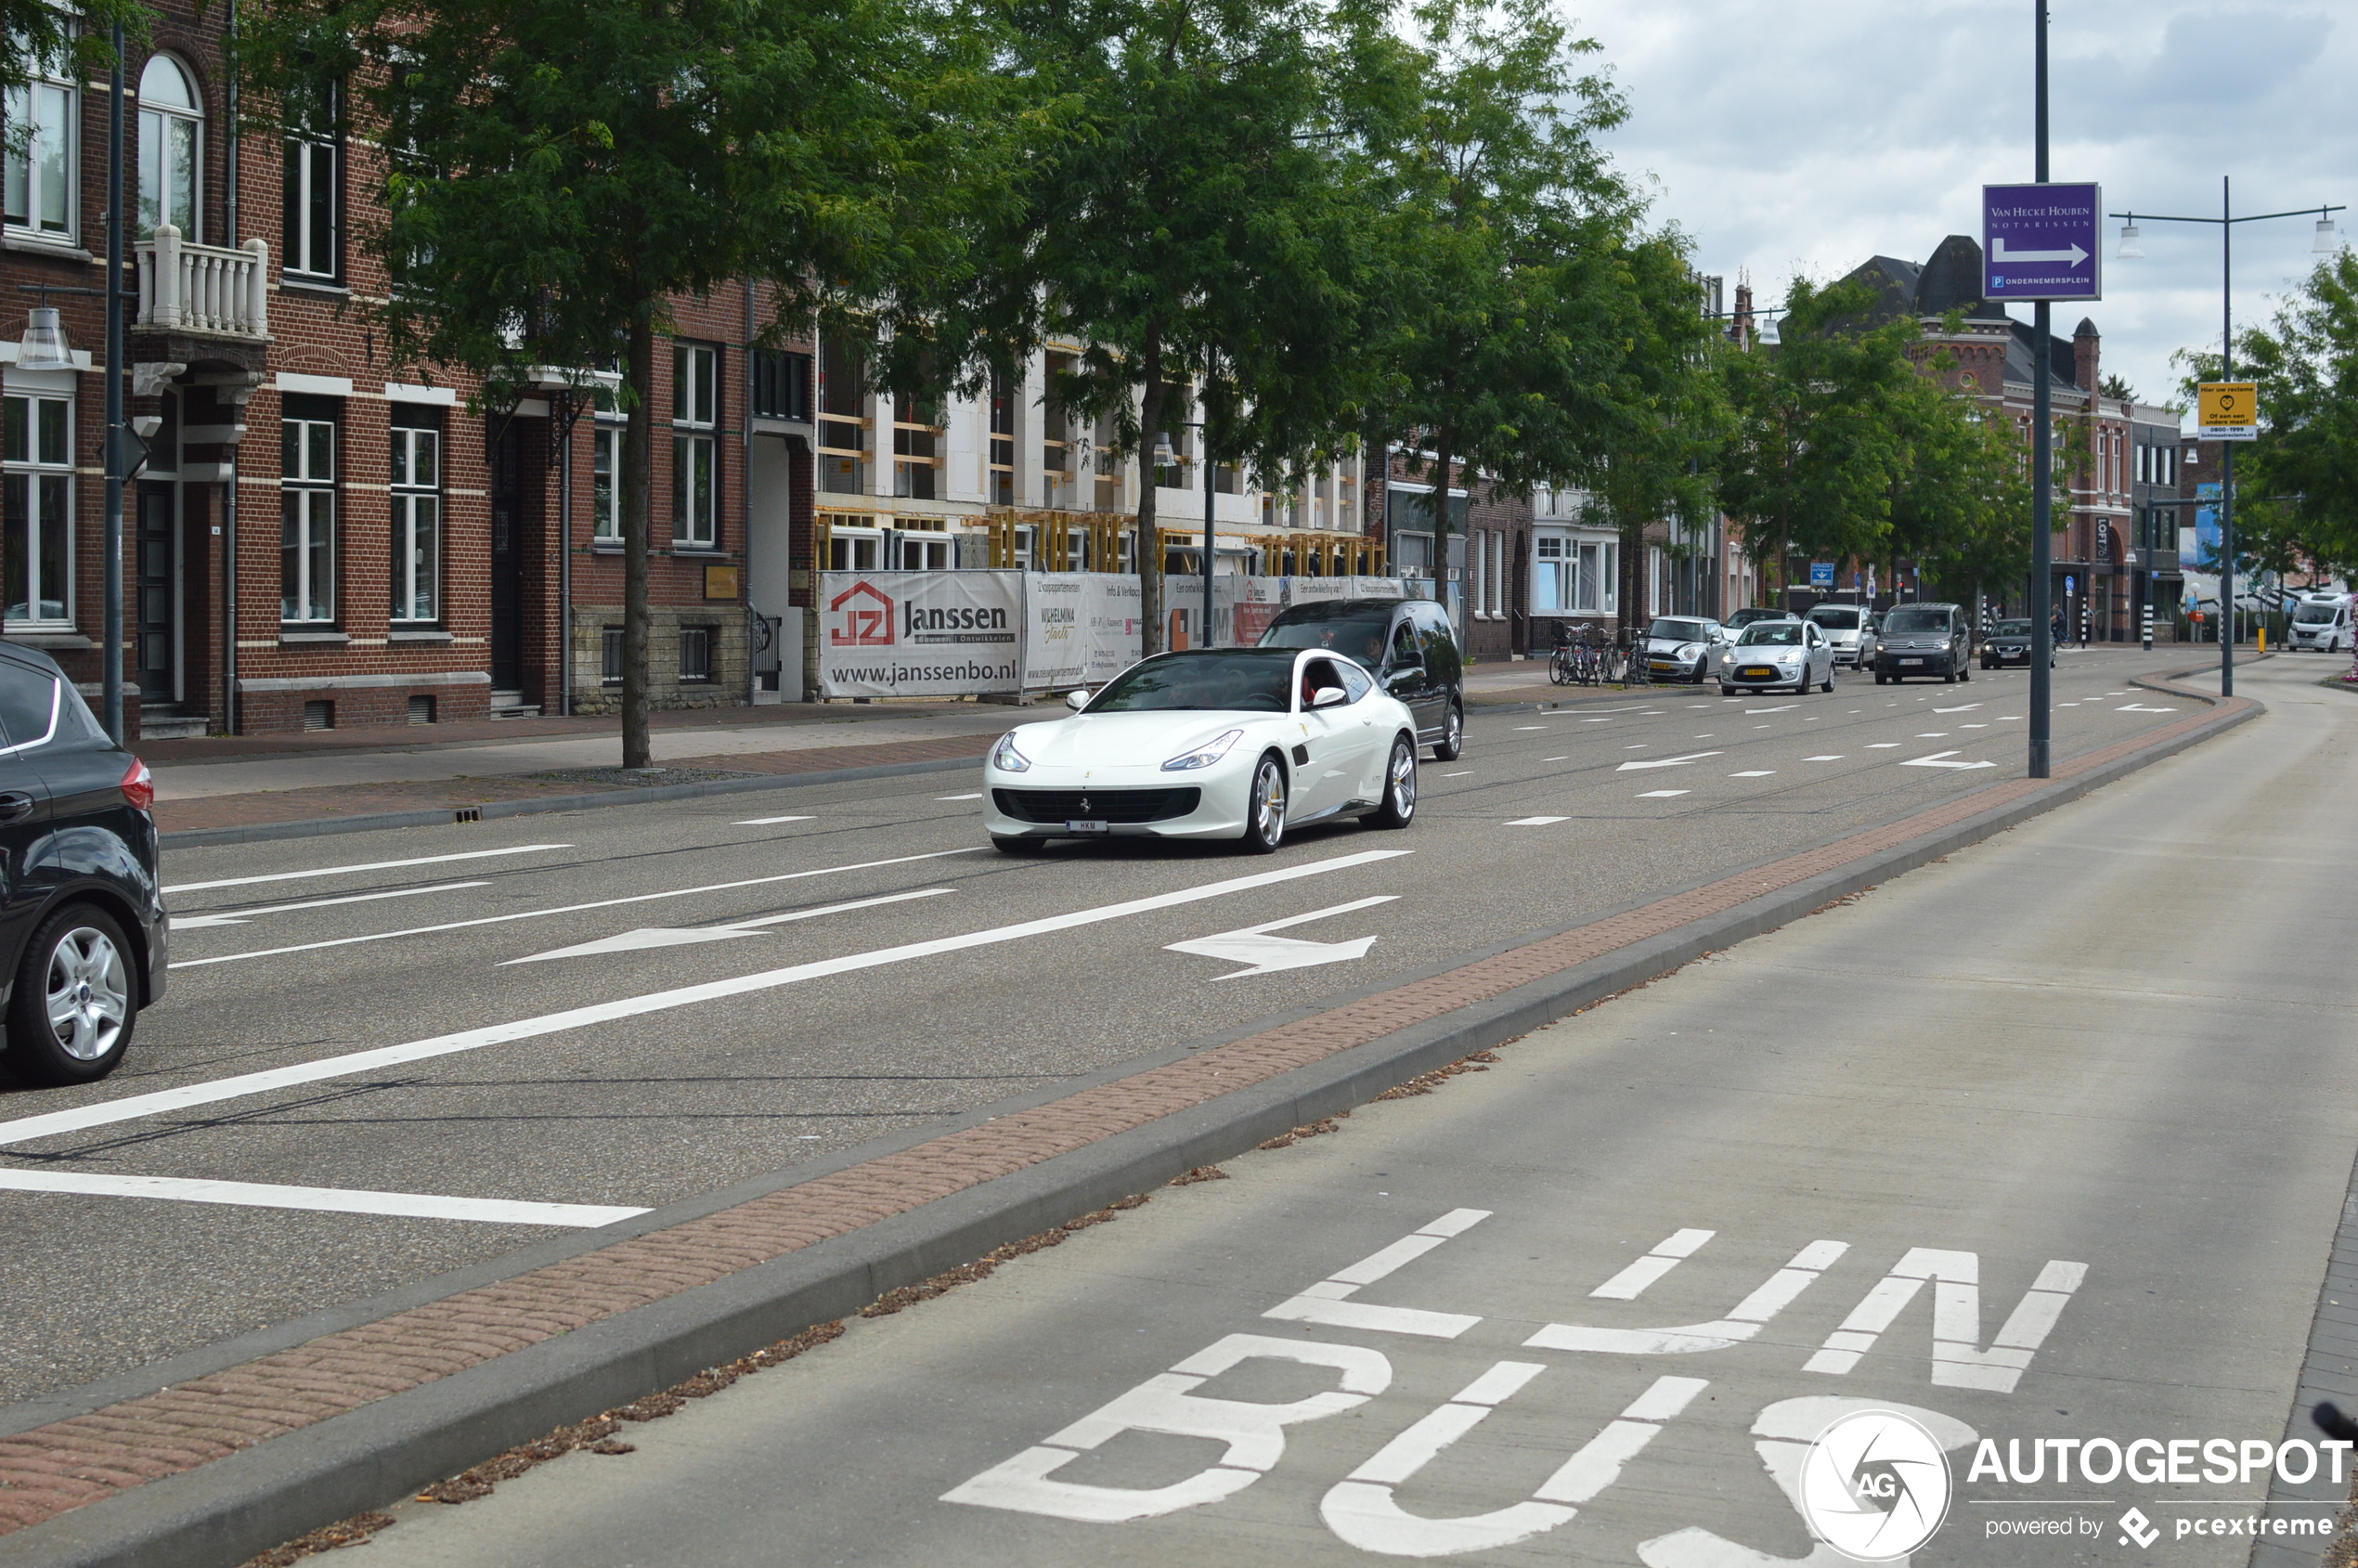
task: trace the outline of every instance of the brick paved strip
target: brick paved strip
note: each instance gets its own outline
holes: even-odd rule
[[[1066,1155],[1548,978],[1999,810],[2052,785],[2018,779],[1993,784],[1910,816],[1494,955],[782,1189],[705,1216],[653,1231],[139,1397],[0,1439],[0,1536],[607,1319]],[[2058,782],[2086,776],[2257,709],[2248,699],[2223,702],[2183,688],[2157,687],[2215,706],[2074,759],[2056,770]]]

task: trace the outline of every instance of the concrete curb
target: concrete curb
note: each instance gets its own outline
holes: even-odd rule
[[[854,768],[485,803],[476,808],[481,821],[625,805],[979,768],[983,758],[979,753],[970,758],[934,759]],[[456,808],[444,808],[162,833],[162,848],[175,849],[421,826],[452,825]]]
[[[2245,722],[2264,709],[2245,698],[2195,729],[1905,843],[1500,995],[689,1291],[577,1330],[0,1537],[0,1568],[226,1568],[311,1529],[372,1508],[598,1410],[619,1405],[865,1305],[870,1301],[1130,1194],[1150,1190],[1192,1167],[1234,1157],[1277,1133],[1365,1103],[1398,1082],[1533,1030],[1986,838]],[[103,1384],[149,1391],[227,1350],[216,1347]],[[651,1225],[712,1203],[710,1197],[641,1218]],[[750,1184],[782,1187],[823,1173],[813,1168]],[[2220,706],[2217,696],[2154,683],[2149,688]],[[75,1390],[53,1399],[51,1406],[84,1404]],[[1141,1069],[1134,1060],[1100,1076],[1120,1077]],[[873,1158],[874,1145],[843,1157]],[[551,1246],[587,1250],[572,1238]]]

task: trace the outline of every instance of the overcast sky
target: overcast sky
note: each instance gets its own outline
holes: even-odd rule
[[[1609,139],[1625,170],[1652,181],[1655,221],[1674,221],[1695,239],[1698,266],[1730,280],[1748,268],[1760,304],[1776,304],[1795,273],[1831,279],[1878,253],[1922,263],[1947,233],[1978,234],[1979,187],[2032,178],[2032,6],[1987,0],[1648,0],[1611,7],[1565,0],[1630,98],[1631,120]],[[2052,174],[2058,180],[2100,180],[2106,208],[2209,215],[2220,211],[2220,176],[2232,175],[2238,213],[2358,201],[2358,111],[2348,94],[2358,74],[2358,9],[2310,0],[2053,0],[2051,29]],[[2066,336],[2086,313],[2104,334],[2104,370],[2125,376],[2147,401],[2172,401],[2174,350],[2217,344],[2221,324],[2219,227],[2149,224],[2144,262],[2115,262],[2118,222],[2106,221],[2105,298],[2092,306],[2057,305],[2055,330]],[[2272,314],[2276,297],[2313,266],[2313,218],[2237,226],[2235,303],[2237,330]]]

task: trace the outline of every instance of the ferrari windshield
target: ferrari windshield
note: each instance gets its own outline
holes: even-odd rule
[[[1290,650],[1194,650],[1160,655],[1132,667],[1098,692],[1083,710],[1088,713],[1198,710],[1285,713],[1290,711],[1290,686],[1295,656]]]
[[[1770,645],[1781,646],[1800,645],[1804,640],[1802,624],[1795,621],[1758,622],[1744,628],[1739,640],[1741,644],[1748,646]]]

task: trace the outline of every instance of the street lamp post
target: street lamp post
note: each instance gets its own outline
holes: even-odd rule
[[[2140,222],[2165,222],[2217,225],[2222,238],[2222,381],[2233,379],[2232,305],[2232,236],[2236,224],[2317,214],[2313,252],[2329,254],[2337,248],[2336,227],[2330,214],[2347,209],[2339,204],[2238,216],[2232,213],[2231,176],[2222,176],[2222,215],[2207,217],[2114,213],[2107,215],[2123,220],[2118,260],[2143,259]],[[2232,695],[2235,663],[2235,553],[2233,515],[2234,480],[2233,442],[2223,442],[2222,451],[2219,637],[2221,641],[2222,695]]]

